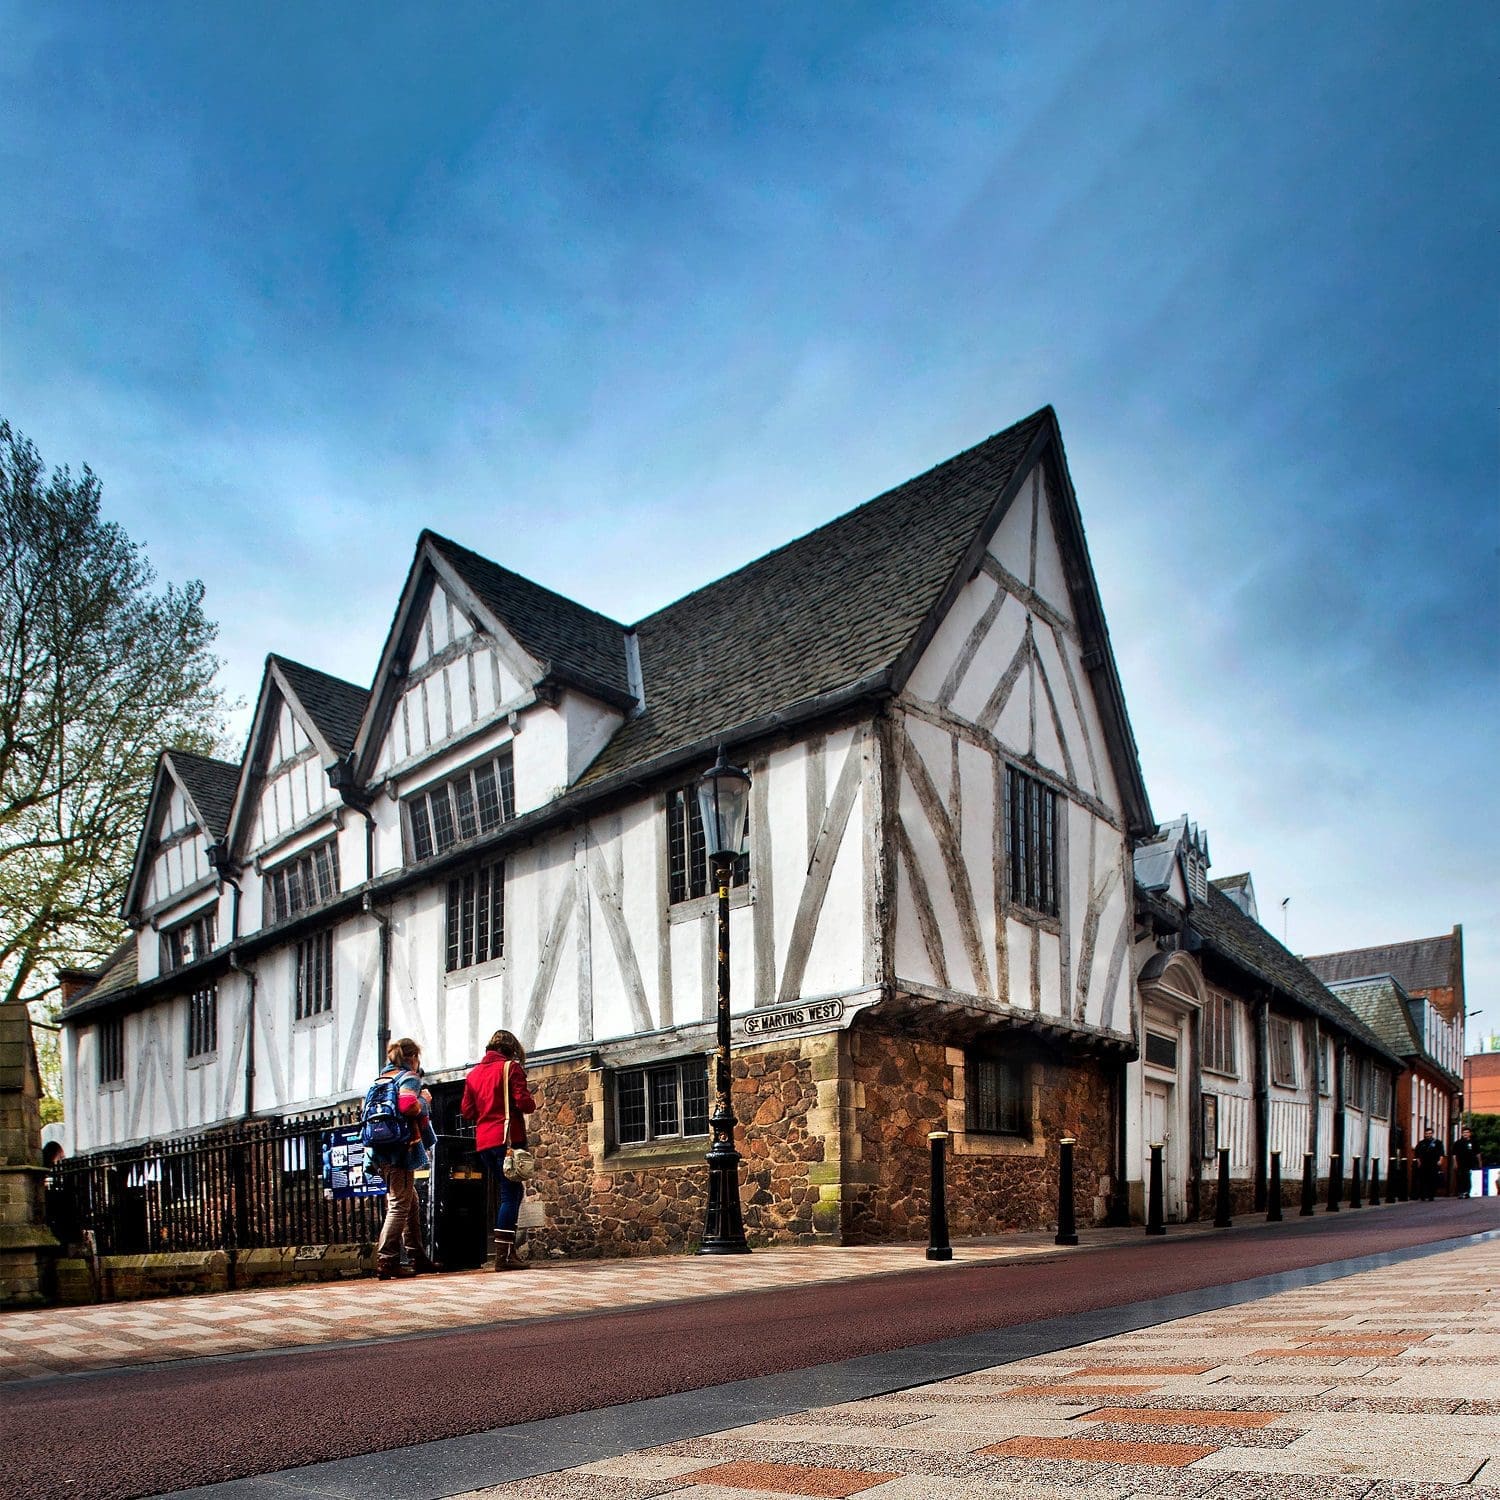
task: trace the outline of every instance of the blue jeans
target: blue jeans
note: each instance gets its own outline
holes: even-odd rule
[[[507,1147],[492,1147],[481,1150],[479,1154],[486,1167],[499,1186],[499,1193],[494,1226],[496,1230],[515,1231],[524,1191],[524,1183],[506,1178],[503,1172],[503,1164]]]

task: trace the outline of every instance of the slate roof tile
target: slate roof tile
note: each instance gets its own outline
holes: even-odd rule
[[[369,698],[369,690],[284,657],[276,656],[275,660],[297,698],[336,752],[343,757],[352,750]]]
[[[638,622],[646,708],[625,723],[581,779],[582,785],[863,680],[894,664],[911,642],[1039,431],[1052,419],[1046,408],[966,451]]]
[[[226,833],[240,774],[238,765],[203,756],[181,749],[174,749],[168,752],[173,767],[208,826],[205,831],[211,841],[222,839]]]
[[[1360,983],[1339,984],[1334,991],[1338,998],[1365,1022],[1393,1052],[1404,1058],[1421,1054],[1424,1050],[1421,1039],[1417,1033],[1406,1002],[1408,997],[1403,988],[1391,977],[1385,977]]]
[[[630,695],[624,642],[626,626],[515,573],[439,534],[429,531],[424,533],[480,600],[512,631],[524,649],[565,679],[601,686],[618,695]]]
[[[80,978],[91,974],[93,981],[88,987],[77,992],[61,1010],[66,1014],[86,999],[94,1000],[131,989],[136,985],[138,979],[136,940],[134,933],[128,935],[96,969],[74,971],[75,976]]]
[[[1241,967],[1368,1044],[1388,1053],[1394,1052],[1361,1017],[1323,984],[1308,966],[1222,892],[1210,884],[1206,903],[1193,900],[1191,916],[1193,926],[1212,947]]]
[[[1451,987],[1453,980],[1454,936],[1450,933],[1440,936],[1306,957],[1304,962],[1328,984],[1391,974],[1408,991]]]

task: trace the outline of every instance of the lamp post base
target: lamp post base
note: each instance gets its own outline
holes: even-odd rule
[[[712,1143],[706,1157],[708,1168],[708,1189],[704,1234],[697,1253],[704,1255],[750,1254],[743,1227],[739,1177],[740,1155],[733,1145],[734,1116],[726,1110],[716,1112],[711,1121]]]

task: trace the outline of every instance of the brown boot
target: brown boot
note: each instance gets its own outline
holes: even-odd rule
[[[499,1271],[526,1270],[530,1267],[526,1262],[518,1258],[516,1252],[516,1230],[495,1230],[494,1235],[494,1270]]]
[[[379,1259],[377,1270],[378,1280],[397,1279],[408,1279],[418,1274],[413,1269],[404,1265],[397,1259]]]

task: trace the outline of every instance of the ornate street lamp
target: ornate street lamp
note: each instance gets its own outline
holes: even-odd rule
[[[717,1042],[715,1064],[715,1104],[710,1120],[711,1142],[707,1155],[708,1191],[704,1232],[699,1254],[749,1254],[742,1221],[739,1175],[740,1156],[734,1145],[735,1120],[731,1102],[730,1039],[729,895],[734,863],[745,850],[750,779],[745,771],[727,763],[721,746],[717,763],[698,780],[697,792],[707,854],[711,862],[718,896]]]

